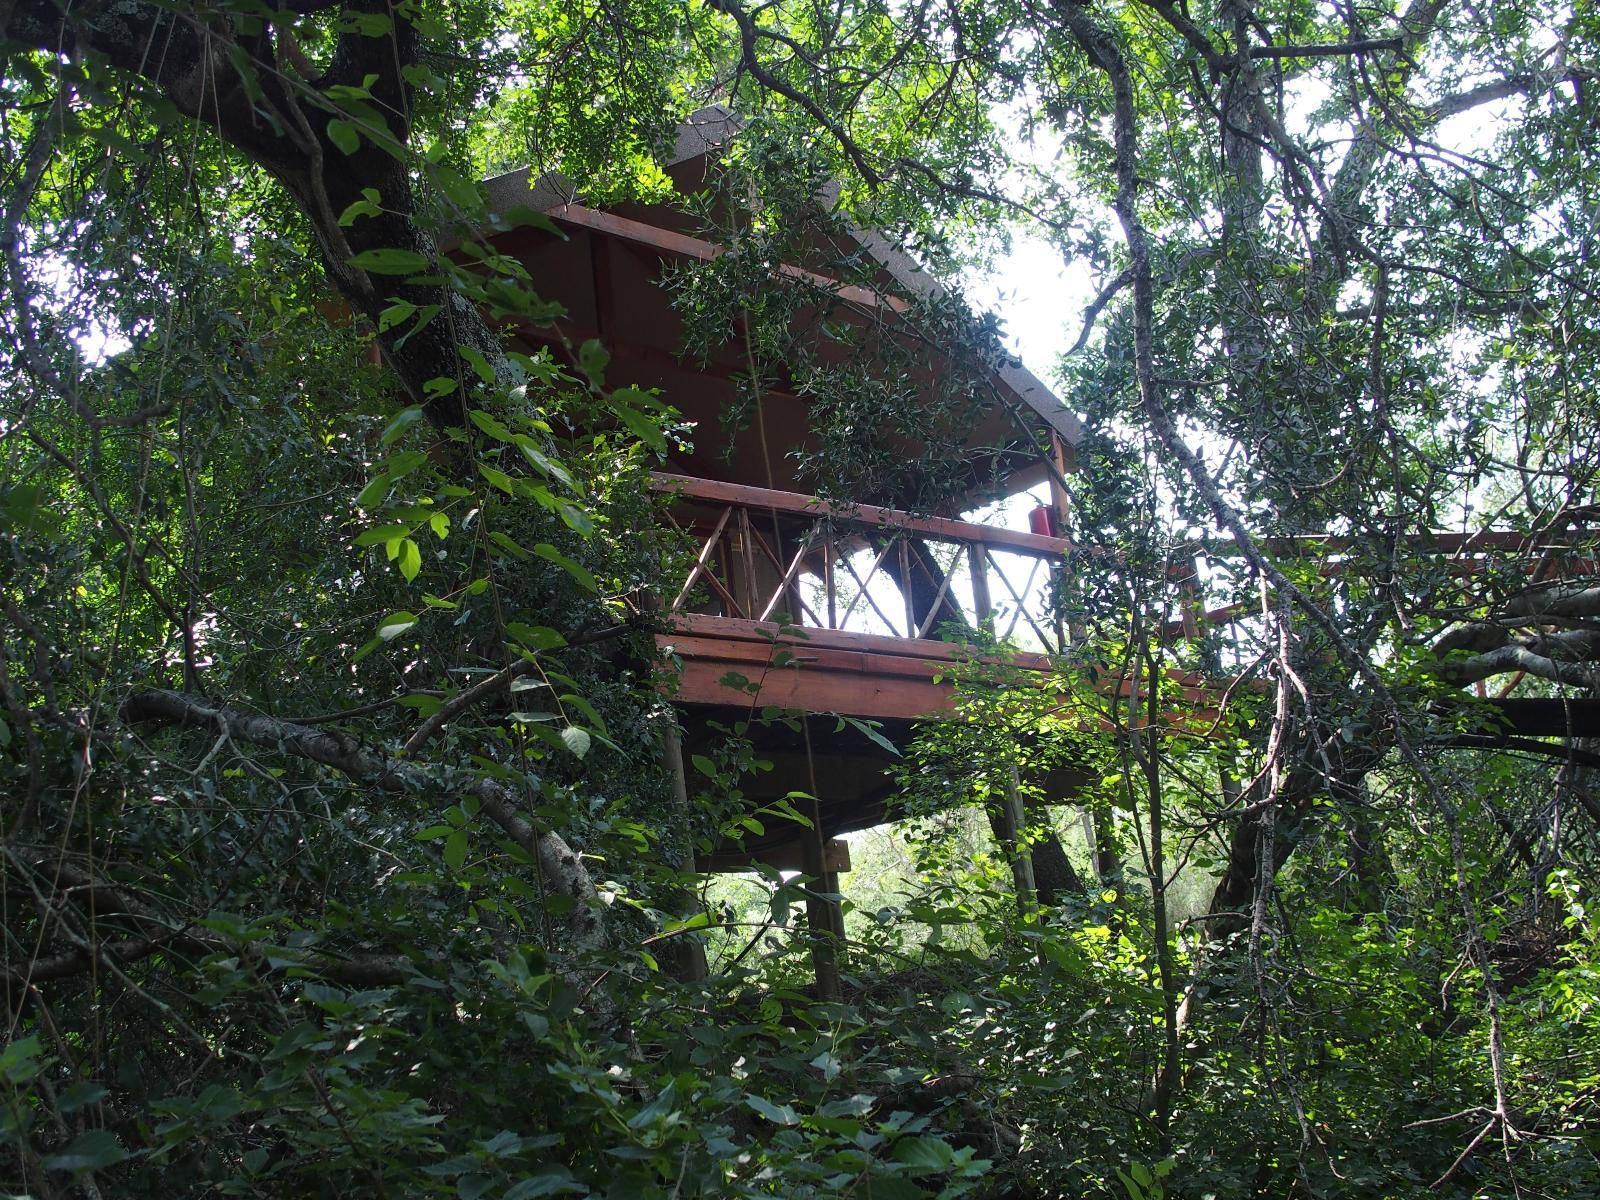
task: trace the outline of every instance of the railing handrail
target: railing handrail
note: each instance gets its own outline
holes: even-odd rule
[[[1070,539],[994,527],[948,518],[915,515],[907,511],[869,504],[835,504],[809,495],[653,471],[653,490],[713,503],[820,518],[827,517],[846,523],[903,530],[946,541],[982,544],[1040,558],[1059,558],[1077,548]]]

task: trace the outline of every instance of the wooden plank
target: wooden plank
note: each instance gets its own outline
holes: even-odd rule
[[[784,664],[778,665],[771,647],[758,643],[730,643],[719,639],[666,639],[679,657],[721,662],[749,676],[754,672],[773,671],[813,671],[919,679],[932,677],[940,664],[917,658],[822,649],[793,654]]]
[[[677,256],[709,261],[729,252],[723,245],[577,204],[561,204],[547,210],[547,215],[560,222],[576,225]],[[902,298],[854,285],[790,264],[778,264],[779,273],[817,286],[841,299],[870,308],[883,308],[895,313],[907,312],[911,304]]]
[[[949,684],[933,684],[931,676],[925,680],[812,670],[774,670],[752,680],[760,685],[756,695],[721,683],[731,664],[710,660],[685,660],[674,699],[679,703],[742,707],[771,705],[808,712],[835,712],[852,716],[906,720],[952,711],[954,690]]]
[[[801,632],[784,632],[798,627],[705,614],[673,613],[669,618],[675,630],[689,635],[733,642],[751,642],[767,648],[777,645],[802,657],[811,650],[831,649],[925,660],[931,663],[948,663],[971,658],[977,649],[968,644],[808,627]],[[1047,670],[1054,665],[1049,655],[1018,651],[1004,659],[1024,669]]]
[[[778,651],[789,651],[789,665],[770,669],[791,671],[813,669],[913,677],[932,674],[956,660],[962,650],[972,649],[952,644],[819,629],[807,631],[816,636],[809,640],[765,638],[755,631],[767,623],[695,614],[678,614],[673,620],[685,627],[681,634],[657,634],[658,645],[672,648],[680,657],[716,659],[743,666],[766,667]],[[1198,675],[1169,667],[1165,676],[1187,699],[1200,699],[1223,691],[1227,681],[1215,682]],[[1054,669],[1050,656],[1020,652],[1004,662],[1023,670],[1044,674]],[[1128,679],[1109,675],[1096,688],[1104,694],[1130,695],[1133,685]]]
[[[813,517],[832,516],[851,523],[905,529],[949,541],[985,544],[1041,558],[1058,558],[1077,548],[1072,540],[987,526],[947,518],[915,516],[905,511],[867,504],[841,506],[800,494],[658,472],[653,473],[653,489],[713,503],[730,504]]]

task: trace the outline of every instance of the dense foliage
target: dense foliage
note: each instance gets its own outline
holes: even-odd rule
[[[0,539],[0,1191],[22,1195],[897,1196],[1588,1195],[1600,1190],[1600,1002],[1595,941],[1600,585],[1596,581],[1596,17],[1587,5],[1208,3],[367,0],[19,1],[0,5]],[[486,244],[482,175],[514,165],[561,171],[586,198],[660,200],[677,121],[715,100],[745,120],[718,170],[769,253],[727,256],[674,280],[692,330],[745,329],[754,377],[781,367],[814,391],[820,453],[805,467],[831,493],[949,508],[941,436],[913,468],[859,436],[863,427],[955,433],[976,384],[912,389],[889,351],[834,369],[805,363],[778,263],[802,218],[883,228],[949,282],[1018,233],[1098,272],[1061,384],[1090,427],[1069,480],[1078,543],[1055,600],[1077,643],[1051,688],[1020,687],[994,656],[959,668],[965,714],[900,747],[901,865],[850,883],[840,998],[814,987],[804,879],[769,873],[753,903],[676,870],[688,853],[785,815],[749,810],[755,728],[732,726],[673,789],[674,719],[649,593],[685,550],[659,520],[647,473],[685,432],[668,403],[615,377],[600,341],[545,355],[509,353],[496,322],[550,320],[539,279]],[[995,334],[942,301],[917,314],[925,342],[993,362]],[[996,845],[985,830],[1010,781],[1037,817],[1021,846]],[[1555,701],[1515,729],[1495,698]],[[753,712],[824,740],[831,721]]]

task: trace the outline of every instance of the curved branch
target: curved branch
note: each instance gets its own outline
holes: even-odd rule
[[[131,696],[122,707],[122,717],[127,722],[202,726],[226,731],[234,740],[279,749],[339,771],[349,778],[387,792],[420,792],[438,789],[439,783],[424,767],[368,750],[352,738],[307,726],[212,704],[204,698],[165,690],[151,690]],[[520,814],[521,800],[511,789],[487,777],[474,782],[471,789],[483,813],[537,862],[548,887],[575,902],[567,919],[573,950],[579,953],[598,951],[606,941],[599,900],[592,879],[576,851],[554,831],[538,831]]]
[[[1465,660],[1445,662],[1438,667],[1438,675],[1450,683],[1462,685],[1517,671],[1551,682],[1593,690],[1600,688],[1600,670],[1593,663],[1596,636],[1587,631],[1573,631],[1582,635],[1581,640],[1568,641],[1568,635],[1560,634],[1537,638],[1523,638]]]
[[[757,39],[786,40],[760,28],[752,15],[734,0],[708,0],[710,7],[732,18],[740,30],[742,62],[745,68],[763,87],[796,103],[834,139],[869,186],[875,186],[883,181],[880,173],[868,162],[864,153],[851,135],[828,114],[813,98],[774,75],[761,61],[757,49]]]
[[[1082,328],[1076,340],[1065,352],[1068,356],[1076,353],[1083,348],[1091,334],[1100,313],[1112,299],[1133,281],[1133,272],[1130,268],[1122,271],[1103,287],[1092,302],[1085,309]]]

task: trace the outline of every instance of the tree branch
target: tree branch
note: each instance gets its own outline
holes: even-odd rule
[[[1277,60],[1297,58],[1330,57],[1350,56],[1377,51],[1403,49],[1403,39],[1397,37],[1353,40],[1340,43],[1327,43],[1253,46],[1249,48],[1248,57],[1253,60],[1260,59]]]
[[[1100,313],[1112,299],[1133,281],[1133,274],[1131,268],[1122,271],[1103,287],[1092,302],[1085,309],[1082,328],[1076,340],[1065,353],[1069,356],[1081,350],[1089,338]]]
[[[739,28],[741,40],[741,56],[744,67],[765,88],[796,103],[833,137],[866,183],[875,187],[882,181],[881,175],[868,161],[864,153],[851,135],[828,114],[813,98],[779,78],[764,66],[757,51],[757,39],[773,36],[760,28],[753,17],[734,0],[708,0],[710,7],[732,18]]]
[[[205,727],[225,731],[235,740],[278,749],[338,770],[349,778],[387,792],[430,792],[441,785],[424,767],[370,751],[351,738],[282,720],[215,705],[203,698],[165,690],[149,690],[130,697],[123,705],[122,718],[129,722]],[[595,952],[604,946],[605,934],[597,891],[577,852],[554,831],[539,832],[519,814],[521,799],[502,783],[484,777],[470,786],[482,812],[537,862],[548,887],[575,902],[566,920],[574,952]]]

